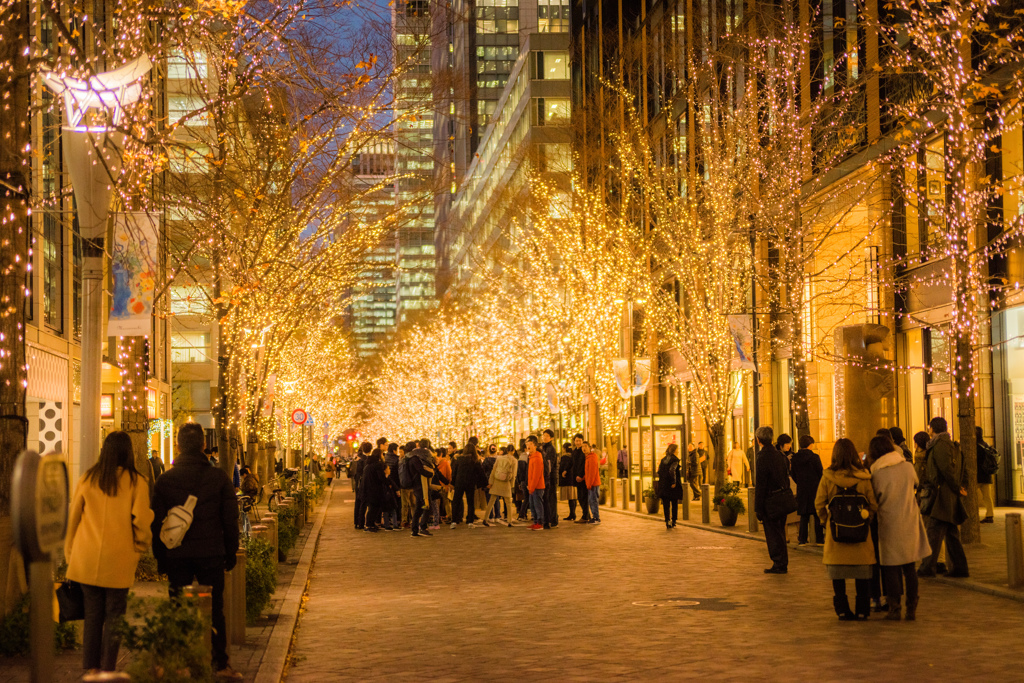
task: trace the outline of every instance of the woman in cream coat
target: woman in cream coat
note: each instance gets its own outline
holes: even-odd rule
[[[148,482],[136,471],[131,440],[127,432],[117,431],[108,435],[103,444],[98,462],[85,473],[78,482],[69,512],[68,531],[65,542],[65,556],[68,563],[67,578],[81,584],[84,596],[83,663],[87,671],[115,671],[120,641],[116,633],[117,624],[126,611],[128,589],[132,587],[139,556],[150,547],[153,513],[150,507]]]
[[[867,457],[873,486],[879,506],[877,514],[879,562],[889,609],[887,620],[901,619],[901,600],[906,583],[906,620],[915,620],[918,601],[918,580],[915,563],[932,554],[925,527],[915,495],[918,478],[913,465],[907,461],[902,450],[887,437],[877,436],[870,441]]]

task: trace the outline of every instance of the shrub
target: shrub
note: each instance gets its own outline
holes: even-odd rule
[[[731,482],[725,484],[719,489],[714,498],[715,505],[723,505],[730,509],[737,514],[742,514],[746,512],[745,504],[742,499],[738,494],[741,488],[739,482]]]
[[[253,624],[269,603],[277,584],[277,558],[273,556],[273,547],[261,538],[250,538],[246,544],[246,565],[245,569],[246,589],[246,617],[249,624]]]
[[[8,657],[29,655],[30,649],[29,633],[30,629],[30,597],[26,592],[12,608],[8,614],[0,618],[0,656]],[[74,649],[77,645],[77,626],[74,622],[55,623],[55,637],[54,642],[55,652]]]
[[[282,507],[278,509],[278,535],[279,557],[282,560],[286,558],[288,553],[294,546],[297,540],[298,534],[296,527],[296,515],[295,508],[289,507]]]
[[[133,601],[132,616],[143,621],[140,625],[133,625],[122,619],[121,629],[124,646],[135,654],[126,669],[134,683],[188,683],[212,680],[210,652],[206,644],[206,635],[210,629],[210,623],[201,613],[195,600],[181,597],[155,601],[156,608],[152,609],[153,601]]]

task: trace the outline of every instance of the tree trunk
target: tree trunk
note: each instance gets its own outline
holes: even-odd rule
[[[723,421],[716,422],[713,426],[705,420],[709,441],[712,448],[713,459],[709,466],[709,471],[713,466],[715,493],[716,496],[725,483],[725,425]]]
[[[149,442],[148,393],[147,389],[149,360],[147,351],[148,343],[145,337],[123,337],[119,343],[120,348],[118,355],[122,363],[122,410],[121,429],[130,435],[134,452],[136,469],[149,481],[152,475],[149,460]]]

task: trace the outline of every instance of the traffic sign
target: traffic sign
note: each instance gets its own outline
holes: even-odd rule
[[[307,418],[304,424],[307,426],[314,426],[314,420],[312,416],[307,414]]]
[[[309,415],[305,410],[300,408],[293,411],[291,415],[292,422],[297,425],[301,425],[306,424],[308,419],[310,419]]]

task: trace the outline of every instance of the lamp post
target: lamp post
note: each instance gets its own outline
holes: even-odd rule
[[[83,316],[81,362],[80,472],[92,466],[98,459],[102,381],[103,271],[108,217],[113,187],[121,171],[125,135],[113,129],[121,120],[124,106],[136,102],[142,94],[141,78],[152,68],[149,58],[144,55],[116,69],[95,75],[85,80],[52,71],[43,71],[41,77],[46,86],[63,99],[65,118],[63,153],[74,191],[83,246]],[[100,109],[106,114],[100,118],[89,114],[90,109]]]

